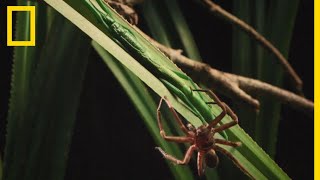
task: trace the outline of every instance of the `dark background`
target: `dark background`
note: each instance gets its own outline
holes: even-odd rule
[[[70,151],[66,179],[86,179],[121,178],[145,177],[149,179],[170,179],[171,174],[160,154],[154,150],[155,144],[127,96],[119,84],[94,51],[92,51],[85,78],[79,110]],[[276,161],[292,179],[313,179],[313,120],[301,113],[283,105],[282,118],[280,122]],[[180,1],[185,16],[194,35],[203,59],[215,59],[210,63],[219,69],[226,71],[231,71],[231,26],[218,18],[214,18],[205,10],[192,1]],[[294,30],[289,59],[294,68],[304,81],[304,94],[309,99],[313,99],[313,48],[313,1],[307,0],[301,0]],[[6,5],[16,3],[0,2],[0,118],[0,149],[2,158],[5,141],[5,121],[8,109],[8,103],[10,87],[12,56],[12,48],[6,46]],[[230,10],[233,5],[229,2],[216,1],[223,7]],[[204,25],[196,18],[200,16],[211,23]],[[208,34],[214,35],[214,41],[208,39]],[[122,169],[126,169],[124,175]]]

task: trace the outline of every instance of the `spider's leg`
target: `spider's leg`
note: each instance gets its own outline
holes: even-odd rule
[[[241,145],[241,142],[234,142],[221,139],[215,139],[215,143],[226,145],[234,147],[237,147]]]
[[[229,106],[223,102],[221,102],[219,98],[210,90],[206,90],[201,89],[197,90],[192,90],[195,91],[206,92],[210,94],[213,99],[214,99],[215,103],[221,107],[222,111],[213,121],[209,123],[208,128],[210,128],[214,127],[222,120],[225,115],[226,114],[227,114],[231,117],[233,121],[225,124],[215,129],[216,132],[219,132],[226,129],[231,127],[237,124],[238,124],[238,118],[235,113],[231,110]]]
[[[165,135],[161,121],[161,114],[160,110],[162,103],[163,99],[165,101],[168,106],[170,110],[173,114],[175,118],[183,132],[187,135],[190,135],[188,130],[181,120],[176,112],[168,100],[164,99],[166,98],[164,97],[160,100],[157,110],[157,115],[158,125],[160,129],[160,134],[164,134]]]
[[[176,158],[169,154],[168,154],[159,147],[156,147],[156,149],[160,151],[160,152],[163,156],[165,158],[177,164],[184,165],[188,163],[189,162],[193,152],[196,148],[196,147],[197,146],[193,145],[191,146],[190,146],[186,153],[185,154],[185,155],[183,160],[180,160]]]
[[[208,93],[209,94],[212,99],[213,97],[214,102],[208,102],[208,104],[216,104],[220,106],[223,110],[225,109],[221,101],[216,95],[216,94],[211,91],[212,90],[206,89],[195,89],[191,91],[196,91]]]
[[[204,157],[205,153],[200,151],[198,153],[197,161],[198,175],[201,176],[204,174],[205,170],[204,162],[202,161],[204,161]]]
[[[238,117],[236,115],[230,108],[227,104],[223,103],[226,109],[227,114],[231,117],[233,121],[230,122],[222,125],[216,128],[215,131],[215,132],[219,132],[229,128],[237,124],[238,124]]]
[[[198,90],[192,90],[195,91],[205,92],[207,93],[213,98],[214,102],[209,102],[206,104],[215,104],[219,106],[222,110],[222,111],[214,120],[209,123],[208,128],[212,128],[216,126],[223,118],[226,114],[227,113],[225,105],[225,103],[221,102],[221,100],[210,90],[200,89],[196,89]]]
[[[231,159],[236,166],[242,171],[246,174],[252,179],[256,179],[240,164],[240,163],[231,153],[219,146],[214,146],[214,148],[213,149],[218,151],[225,155],[230,159]]]
[[[184,143],[191,143],[193,142],[193,138],[189,137],[179,136],[167,136],[164,131],[162,131],[163,133],[161,135],[164,139],[171,142]]]
[[[226,113],[226,112],[223,108],[223,110],[214,120],[209,123],[208,128],[210,128],[210,129],[214,127],[225,117]]]

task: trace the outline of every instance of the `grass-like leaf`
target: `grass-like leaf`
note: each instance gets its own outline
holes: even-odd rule
[[[177,1],[175,0],[165,0],[164,3],[165,5],[168,9],[169,14],[173,24],[175,25],[172,27],[176,30],[182,45],[184,51],[187,56],[192,59],[197,60],[201,60],[201,57],[191,32],[188,27],[188,25],[182,13]]]
[[[178,147],[171,143],[162,140],[164,139],[159,135],[159,130],[156,119],[156,114],[155,110],[157,106],[144,84],[131,72],[126,68],[99,45],[95,42],[93,42],[93,46],[98,53],[109,68],[115,76],[135,106],[135,107],[144,121],[155,141],[168,152],[176,155],[181,158],[183,155],[181,151]],[[174,175],[176,179],[193,179],[193,176],[189,168],[185,166],[176,166],[169,162],[168,164]],[[164,121],[164,126],[167,127],[165,118]],[[170,134],[169,128],[166,128],[168,133]]]
[[[14,50],[11,83],[11,88],[9,104],[9,108],[7,120],[7,130],[5,151],[4,160],[4,169],[5,175],[16,170],[17,164],[14,164],[11,158],[15,156],[17,163],[20,158],[20,156],[24,156],[23,152],[23,148],[15,142],[23,141],[25,136],[16,136],[15,133],[20,131],[21,134],[25,134],[20,129],[20,124],[23,119],[23,113],[27,106],[28,99],[28,95],[30,92],[31,81],[31,77],[33,77],[39,57],[40,52],[42,43],[40,39],[43,38],[44,40],[44,34],[41,33],[40,27],[41,26],[37,25],[36,30],[36,35],[38,38],[36,44],[40,47],[15,47]],[[29,26],[30,14],[21,12],[17,13],[16,20],[16,24],[15,39],[24,40],[28,40],[29,38],[30,30]],[[43,11],[47,7],[42,5],[37,2],[19,0],[16,4],[21,5],[37,6],[36,13],[36,21],[40,21],[40,22],[45,20],[45,16],[39,16],[39,12]],[[16,148],[16,152],[13,151]],[[19,154],[17,151],[21,151]],[[12,170],[8,168],[14,168]]]
[[[249,36],[245,33],[234,27],[232,34],[232,71],[237,74],[249,77],[254,77],[255,68],[254,64],[256,63],[255,59],[253,58],[254,54],[254,43]],[[254,132],[256,120],[256,114],[254,110],[250,107],[240,104],[234,103],[233,107],[239,118],[241,125],[246,131],[250,136],[254,137]],[[240,18],[246,22],[250,24],[253,19],[250,11],[253,3],[247,0],[240,1],[234,1],[233,6],[234,11],[233,12],[236,16]],[[224,173],[227,178],[231,178],[231,174],[226,172],[234,172],[234,168],[227,168],[229,169],[224,169]],[[241,176],[237,172],[237,177]]]
[[[104,26],[97,21],[89,10],[79,1],[68,1],[72,7],[60,0],[44,0],[48,3],[79,27],[83,31],[92,38],[124,65],[146,84],[158,94],[161,96],[167,96],[172,103],[176,110],[190,122],[196,126],[200,126],[201,122],[192,112],[182,104],[176,100],[160,80],[138,62],[117,44],[113,41],[104,33],[100,29],[107,31]],[[228,134],[232,140],[240,140],[243,144],[240,148],[234,149],[227,148],[256,179],[288,179],[288,176],[275,164],[273,160],[268,157],[262,150],[239,126],[236,126],[228,130]],[[135,38],[139,41],[141,47],[148,50],[149,55],[155,59],[165,67],[171,70],[180,71],[173,63],[147,41],[121,18],[111,10],[110,12],[115,21],[123,26],[130,31]],[[219,113],[219,109],[213,107],[211,113],[215,115]],[[224,118],[223,123],[230,121],[230,118]],[[188,82],[184,82],[187,86],[192,87]],[[73,9],[74,8],[83,14],[81,15]],[[119,38],[111,35],[111,38],[115,39]]]
[[[290,0],[282,1],[275,1],[271,1],[267,14],[266,26],[265,27],[266,37],[272,41],[279,49],[283,53],[286,58],[290,47],[291,34],[292,35],[295,19],[298,7],[299,0],[289,1]],[[258,117],[256,126],[257,128],[255,132],[257,142],[269,153],[271,157],[274,157],[276,150],[276,146],[278,131],[278,126],[280,118],[281,104],[275,100],[261,97],[261,110]],[[281,87],[283,80],[283,70],[279,64],[271,63],[269,62],[276,62],[274,58],[272,61],[267,61],[263,60],[258,64],[259,68],[258,77],[262,80]],[[264,58],[270,59],[274,57],[269,54],[265,54]]]
[[[90,39],[87,38],[73,25],[60,16],[57,16],[52,26],[48,40],[46,42],[46,46],[42,49],[40,58],[36,68],[32,72],[33,76],[28,76],[28,93],[20,97],[24,98],[24,109],[18,109],[20,102],[18,98],[16,103],[12,104],[11,108],[12,114],[20,117],[14,121],[10,115],[8,121],[8,129],[12,131],[7,134],[6,157],[4,171],[4,178],[8,180],[13,179],[63,179],[66,163],[66,156],[71,138],[72,130],[78,104],[83,76],[86,68],[87,58],[90,46]],[[13,76],[24,76],[19,72],[14,72]],[[15,63],[15,68],[21,64]]]
[[[175,39],[175,45],[177,41],[181,41],[181,45],[185,51],[187,55],[197,60],[201,60],[200,55],[191,33],[184,18],[180,9],[176,1],[176,0],[165,1],[156,1],[146,1],[143,5],[143,15],[147,20],[147,25],[153,35],[153,38],[159,42],[171,48],[172,44],[166,40],[170,39]],[[216,169],[206,171],[206,175],[207,179],[219,179],[219,177]],[[160,26],[164,28],[155,28]],[[175,127],[178,129],[180,127]],[[175,38],[172,37],[175,36]]]

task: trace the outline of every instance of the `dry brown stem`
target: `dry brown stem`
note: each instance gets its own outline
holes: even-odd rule
[[[165,46],[159,43],[151,38],[140,31],[140,32],[174,62],[185,72],[189,74],[195,81],[205,84],[207,87],[227,96],[239,102],[245,103],[257,110],[259,109],[260,104],[258,100],[251,96],[262,96],[267,97],[274,98],[287,105],[297,110],[302,111],[312,117],[314,110],[314,103],[307,99],[291,92],[269,84],[261,81],[237,75],[220,71],[211,67],[210,65],[190,59],[185,56],[181,54],[181,50],[172,49]]]
[[[288,74],[290,78],[296,89],[300,92],[302,91],[303,82],[292,67],[287,60],[279,50],[269,41],[252,27],[243,21],[232,14],[225,10],[215,3],[210,0],[200,0],[204,6],[208,8],[210,12],[211,12],[222,17],[228,21],[232,24],[237,26],[240,29],[246,33],[258,42],[264,47],[277,57],[279,60],[284,69]]]
[[[239,102],[245,103],[257,110],[259,109],[260,105],[259,101],[252,96],[261,96],[273,98],[296,109],[304,112],[310,116],[313,116],[314,108],[314,104],[312,101],[288,91],[261,81],[237,75],[220,71],[211,67],[207,64],[195,61],[182,55],[182,50],[172,49],[161,44],[151,38],[142,32],[139,28],[135,28],[165,54],[196,81],[205,84],[207,87],[227,96]],[[216,12],[225,17],[234,24],[238,25],[243,30],[249,34],[278,57],[287,71],[291,74],[298,87],[302,87],[302,82],[290,65],[280,52],[267,40],[251,27],[236,17],[224,10],[219,6],[209,0],[201,0],[209,6],[211,11]],[[130,0],[131,4],[136,2],[134,0]],[[119,2],[123,0],[115,0]]]

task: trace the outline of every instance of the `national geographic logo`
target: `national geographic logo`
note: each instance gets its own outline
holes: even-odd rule
[[[36,23],[35,20],[35,6],[7,6],[7,46],[35,46],[36,37],[35,32]],[[12,16],[13,12],[26,12],[30,13],[29,28],[30,36],[29,34],[30,39],[28,40],[19,41],[17,40],[13,40],[13,28],[12,24],[13,20]]]

